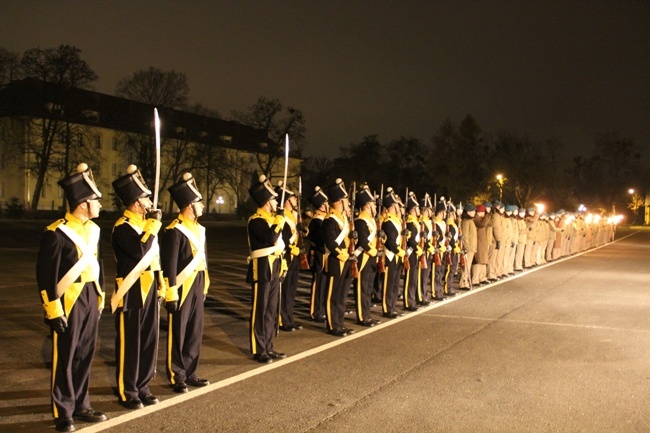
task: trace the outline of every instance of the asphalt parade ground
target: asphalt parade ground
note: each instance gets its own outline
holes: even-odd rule
[[[454,297],[372,328],[355,326],[356,316],[350,315],[345,325],[358,331],[344,339],[326,335],[324,325],[307,321],[309,273],[301,274],[296,316],[305,329],[279,335],[274,346],[289,357],[265,366],[251,361],[248,347],[249,287],[245,282],[247,248],[244,223],[207,223],[208,255],[212,286],[208,295],[199,373],[213,384],[182,395],[172,393],[164,374],[165,326],[166,313],[162,313],[157,377],[151,387],[162,403],[131,412],[119,406],[115,392],[114,319],[107,310],[102,316],[90,384],[92,408],[106,413],[109,420],[95,425],[76,422],[78,431],[89,432],[514,432],[648,432],[650,428],[650,229],[620,227],[614,243],[522,272],[513,277]],[[54,432],[49,401],[51,343],[35,283],[34,268],[40,232],[49,222],[4,222],[0,228],[0,409],[0,432]],[[114,266],[108,225],[103,225],[102,246],[109,292]],[[373,307],[373,317],[381,319],[380,307]]]

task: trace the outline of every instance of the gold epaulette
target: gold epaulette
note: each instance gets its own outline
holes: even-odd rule
[[[267,223],[272,224],[273,224],[275,216],[272,214],[268,214],[271,216],[268,218],[266,217],[262,214],[258,212],[257,212],[251,216],[248,221],[250,222],[251,220],[259,218],[264,219]]]
[[[124,216],[123,216],[119,218],[114,225],[114,227],[118,227],[118,226],[123,224],[127,222],[128,222],[128,218]]]
[[[62,218],[58,220],[46,227],[46,231],[47,230],[55,231],[60,225],[64,224],[66,220]]]
[[[166,228],[167,229],[173,229],[177,226],[176,225],[181,223],[178,219],[174,219]]]

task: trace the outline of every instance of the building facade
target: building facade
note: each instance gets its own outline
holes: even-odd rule
[[[137,163],[150,187],[154,186],[155,159],[154,106],[82,89],[61,89],[38,80],[30,78],[12,82],[0,89],[0,205],[16,199],[28,209],[45,210],[63,210],[64,198],[57,182],[83,161],[91,166],[97,185],[105,195],[102,204],[105,210],[119,210],[119,201],[113,198],[111,181],[123,174],[129,164]],[[207,212],[231,214],[248,198],[247,191],[252,178],[260,174],[262,165],[270,158],[274,159],[269,175],[274,181],[283,175],[283,155],[271,155],[267,149],[273,149],[265,132],[237,123],[158,106],[161,123],[161,169],[159,207],[165,211],[173,211],[171,200],[165,190],[186,171],[193,172],[206,201]],[[295,150],[290,157],[290,174],[296,176],[300,171],[301,157]]]

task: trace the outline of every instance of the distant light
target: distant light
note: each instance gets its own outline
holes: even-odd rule
[[[588,209],[587,208],[584,204],[580,204],[578,208],[578,211],[580,212],[584,212]]]
[[[503,175],[501,174],[497,174],[496,177],[497,180],[500,181],[503,179]]]
[[[629,194],[633,194],[635,193],[635,189],[633,188],[631,188],[628,190]]]

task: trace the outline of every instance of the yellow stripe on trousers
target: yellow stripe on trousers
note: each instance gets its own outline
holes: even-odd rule
[[[258,298],[258,284],[256,281],[253,285],[253,301],[251,315],[250,333],[251,349],[252,354],[255,355],[257,354],[257,349],[255,335],[255,324],[256,324],[255,320],[257,308]]]
[[[123,311],[119,313],[120,317],[120,343],[119,366],[118,364],[119,371],[118,390],[122,401],[128,401],[124,393],[124,375],[125,353],[125,340],[124,317],[124,313]]]
[[[330,330],[334,330],[333,326],[331,309],[330,304],[331,306],[331,301],[333,286],[334,279],[333,277],[329,277],[328,291],[327,300],[327,316],[328,326]]]
[[[55,384],[57,367],[58,365],[58,335],[56,331],[52,331],[52,342],[53,346],[52,355],[52,377],[51,390],[53,394]],[[59,418],[58,410],[52,398],[52,407],[54,418]]]
[[[174,313],[168,313],[168,333],[167,356],[167,367],[170,379],[170,382],[173,386],[175,383],[175,379],[172,367],[172,352],[173,336],[172,325]]]

